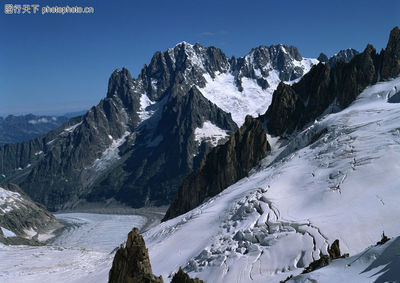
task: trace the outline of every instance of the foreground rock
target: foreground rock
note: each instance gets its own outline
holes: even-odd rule
[[[330,255],[320,255],[320,259],[313,261],[308,267],[304,269],[303,273],[308,273],[320,268],[324,267],[330,264],[332,260],[338,259],[341,258],[346,258],[350,255],[348,253],[341,255],[341,253],[338,239],[336,239],[328,249],[328,254]]]
[[[211,151],[202,161],[198,170],[197,170],[186,178],[177,193],[163,220],[164,221],[173,218],[189,211],[202,203],[205,199],[216,195],[239,180],[246,176],[251,169],[270,151],[270,146],[267,140],[266,133],[260,123],[254,118],[247,116],[244,125],[223,145],[218,146]]]
[[[178,271],[178,272],[174,274],[173,279],[172,277],[171,283],[204,283],[204,281],[197,278],[191,279],[188,274],[184,272],[180,267]]]
[[[17,244],[40,245],[46,242],[55,236],[55,230],[60,229],[62,226],[51,213],[46,210],[40,205],[32,201],[18,186],[11,184],[0,184],[0,242],[7,244]]]
[[[146,283],[162,283],[163,281],[162,277],[157,277],[153,275],[148,253],[143,237],[139,233],[139,229],[135,228],[128,234],[128,238],[125,247],[121,247],[117,251],[114,258],[112,268],[109,273],[109,283],[137,283],[141,282]]]

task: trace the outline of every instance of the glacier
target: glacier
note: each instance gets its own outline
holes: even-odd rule
[[[250,175],[186,214],[161,224],[144,234],[149,251],[154,274],[163,276],[167,280],[181,266],[192,276],[211,282],[276,282],[300,274],[306,266],[319,257],[335,239],[339,239],[342,252],[354,255],[361,252],[378,241],[383,231],[391,237],[398,236],[400,208],[397,201],[400,197],[398,173],[400,169],[400,104],[387,102],[388,96],[400,87],[400,78],[368,87],[351,106],[337,113],[332,113],[320,118],[304,130],[296,134],[289,144],[274,147],[272,156],[267,157]],[[172,254],[174,259],[165,261],[165,257]]]

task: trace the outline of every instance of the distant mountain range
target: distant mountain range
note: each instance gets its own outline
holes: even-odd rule
[[[22,115],[9,115],[5,117],[0,117],[0,144],[9,144],[18,143],[34,139],[51,131],[59,127],[64,123],[68,121],[70,118],[82,115],[86,113],[86,111],[78,111],[76,112],[72,112],[61,115],[36,115],[32,114]]]
[[[59,126],[68,121],[68,118],[64,116],[38,116],[31,114],[22,116],[18,116],[10,115],[4,118],[0,116],[0,144],[15,143],[26,141],[33,139],[59,127]]]

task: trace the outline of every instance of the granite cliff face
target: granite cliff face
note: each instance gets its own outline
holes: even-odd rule
[[[399,74],[400,51],[399,28],[394,28],[391,33],[388,44],[386,48],[381,54],[377,54],[374,46],[368,45],[363,53],[356,55],[348,64],[341,60],[336,62],[332,68],[327,64],[320,63],[316,66],[297,83],[293,84],[292,86],[281,83],[273,95],[272,102],[266,113],[259,119],[265,123],[269,133],[278,136],[290,134],[296,129],[300,129],[305,125],[314,120],[325,111],[336,111],[344,108],[351,104],[355,99],[365,88],[381,79],[388,79]]]
[[[157,277],[153,275],[148,253],[143,237],[138,233],[138,229],[134,228],[128,235],[128,238],[125,247],[120,247],[117,251],[114,258],[112,267],[109,273],[109,283],[136,283],[140,282],[147,283],[162,283],[163,281],[162,277]]]
[[[215,81],[226,83],[221,87],[232,89],[246,99],[249,91],[263,91],[274,86],[281,79],[287,80],[298,79],[307,72],[315,60],[302,58],[295,47],[280,45],[258,47],[242,58],[228,58],[220,49],[213,47],[204,48],[199,44],[192,45],[184,42],[164,52],[156,52],[149,65],[145,65],[137,78],[133,78],[127,69],[116,70],[110,78],[106,97],[84,115],[72,119],[54,131],[30,141],[0,147],[1,180],[18,184],[32,199],[41,203],[51,210],[75,207],[86,202],[102,202],[112,198],[135,207],[169,204],[183,179],[198,166],[203,158],[214,146],[224,143],[239,127],[232,119],[232,115],[223,110],[218,102],[204,96],[204,88]],[[232,82],[223,80],[232,77]]]
[[[170,219],[185,213],[201,204],[205,199],[216,195],[228,187],[247,175],[250,170],[270,151],[270,146],[267,140],[265,131],[257,120],[248,115],[244,124],[235,134],[230,137],[229,141],[222,145],[215,147],[202,161],[198,169],[186,178],[176,194],[174,200],[166,213],[163,221]]]

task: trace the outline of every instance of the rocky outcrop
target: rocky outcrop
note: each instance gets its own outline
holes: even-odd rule
[[[173,201],[166,214],[163,221],[173,218],[191,210],[203,202],[206,198],[214,196],[247,175],[250,170],[270,151],[270,146],[267,140],[265,131],[257,120],[249,116],[247,116],[244,124],[225,144],[215,147],[202,161],[198,169],[186,178],[176,194]]]
[[[376,245],[382,245],[389,241],[390,239],[390,238],[386,236],[384,232],[382,234],[381,240],[376,243]]]
[[[329,58],[329,59],[327,62],[331,68],[332,67],[335,66],[339,61],[344,63],[348,63],[359,53],[357,50],[350,48],[343,50],[340,51],[336,54]]]
[[[340,51],[336,54],[329,58],[328,58],[326,54],[322,53],[321,52],[318,58],[317,58],[320,62],[328,64],[331,68],[332,67],[337,64],[336,63],[340,61],[346,63],[350,62],[359,52],[354,49],[351,48],[343,50]]]
[[[308,123],[313,121],[325,111],[330,106],[335,106],[338,108],[345,108],[356,99],[356,98],[367,86],[377,82],[380,75],[380,69],[382,65],[382,78],[397,75],[400,70],[397,66],[400,53],[400,42],[397,27],[391,33],[388,45],[385,51],[378,55],[375,49],[370,45],[367,46],[363,53],[356,55],[348,64],[341,60],[336,62],[332,68],[327,64],[321,63],[314,67],[297,83],[291,86],[281,83],[273,95],[272,103],[265,114],[260,118],[266,125],[270,134],[281,136],[287,134],[291,134],[294,130],[302,128]],[[386,59],[389,55],[392,60]],[[390,71],[383,72],[384,69]]]
[[[320,54],[317,59],[319,59],[317,60],[323,63],[327,63],[329,60],[329,59],[326,54],[322,53],[320,53]]]
[[[269,86],[268,82],[266,79],[271,71],[278,70],[280,79],[284,81],[290,81],[299,78],[304,75],[305,71],[299,65],[294,63],[303,59],[296,47],[280,44],[281,45],[260,46],[251,50],[249,54],[242,58],[232,58],[232,71],[235,75],[235,79],[239,89],[242,90],[242,78],[245,77],[255,79],[260,86],[265,89]]]
[[[8,184],[0,183],[0,242],[7,244],[18,244],[39,245],[44,243],[55,236],[54,231],[61,228],[62,226],[51,213],[47,211],[40,205],[34,202],[17,186],[13,184]]]
[[[328,255],[324,255],[322,254],[320,255],[320,259],[313,261],[309,266],[304,269],[303,273],[308,273],[320,268],[324,267],[330,264],[332,260],[334,260],[340,258],[346,258],[350,255],[348,253],[341,255],[341,253],[338,239],[336,239],[328,249]]]
[[[189,275],[182,270],[181,267],[180,267],[177,273],[175,273],[171,281],[171,283],[204,283],[204,281],[197,278],[192,279]]]
[[[135,228],[128,234],[128,238],[125,247],[121,246],[116,252],[111,269],[109,273],[109,283],[137,283],[141,282],[146,283],[162,283],[163,281],[162,276],[158,277],[153,275],[148,253],[143,237],[139,233],[137,228]]]

